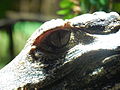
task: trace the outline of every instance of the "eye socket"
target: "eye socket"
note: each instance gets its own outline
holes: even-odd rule
[[[67,48],[68,43],[70,39],[70,31],[68,30],[58,29],[60,30],[51,31],[53,32],[48,32],[48,34],[43,34],[44,36],[42,37],[44,37],[39,44],[39,47],[37,47],[41,50],[45,51],[45,52],[60,53],[65,52]]]

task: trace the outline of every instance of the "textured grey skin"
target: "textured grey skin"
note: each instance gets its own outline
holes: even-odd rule
[[[113,12],[109,13],[101,12],[96,12],[92,14],[85,14],[74,18],[69,20],[65,20],[59,19],[49,21],[45,23],[33,33],[34,34],[30,37],[21,53],[0,71],[0,90],[107,90],[111,89],[116,90],[120,89],[120,78],[119,80],[120,72],[120,21],[120,17],[117,13]],[[54,48],[49,46],[49,41],[57,47]],[[53,36],[52,40],[48,38]],[[58,35],[56,35],[58,31]],[[55,40],[55,38],[59,40]]]

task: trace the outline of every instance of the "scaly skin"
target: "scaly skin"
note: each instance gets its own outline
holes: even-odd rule
[[[65,20],[59,19],[49,21],[45,23],[39,28],[33,34],[28,40],[24,48],[18,56],[14,59],[0,71],[0,90],[109,90],[113,89],[117,90],[120,89],[120,78],[119,80],[120,72],[120,21],[120,17],[117,13],[113,12],[109,13],[101,12],[97,12],[92,14],[85,14],[74,18],[69,20]]]

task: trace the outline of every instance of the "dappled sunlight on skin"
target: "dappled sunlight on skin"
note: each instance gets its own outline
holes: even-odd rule
[[[93,14],[87,14],[78,16],[71,19],[69,20],[73,20],[72,21],[71,25],[72,24],[84,23],[84,24],[89,21],[89,22],[96,19],[102,19],[100,20],[104,19],[103,20],[111,21],[115,19],[115,18],[119,16],[119,14],[115,12],[110,12],[109,14],[105,14],[107,13],[100,11],[102,12],[96,12]],[[112,16],[112,17],[111,18],[111,16]],[[109,19],[108,20],[108,18],[109,18]],[[101,21],[101,23],[102,23],[102,22]]]
[[[117,48],[120,44],[119,39],[120,41],[120,31],[116,32],[118,33],[115,33],[107,35],[95,35],[93,36],[97,37],[97,41],[98,41],[97,45],[94,46],[94,48],[96,48],[100,49],[98,48],[103,49],[113,49]]]
[[[113,83],[114,84],[116,84],[120,81],[117,76],[119,76],[119,71],[120,73],[119,66],[120,62],[119,61],[120,56],[118,55],[120,54],[119,50],[120,42],[118,42],[120,38],[120,33],[119,26],[120,22],[118,18],[118,14],[114,13],[111,13],[99,12],[97,13],[91,14],[86,14],[80,17],[76,20],[74,20],[74,18],[70,20],[54,19],[45,23],[33,33],[31,37],[28,40],[24,48],[16,58],[10,63],[3,68],[0,72],[0,89],[5,88],[4,90],[9,86],[10,90],[16,88],[19,90],[26,88],[28,88],[24,90],[34,89],[38,89],[42,88],[43,90],[47,87],[47,90],[55,90],[59,88],[59,90],[63,90],[63,88],[67,90],[84,90],[84,89],[88,90],[89,88],[93,90],[95,86],[96,88],[100,87],[101,90],[105,87],[109,86],[114,87]],[[85,18],[82,17],[84,16],[88,16],[90,15],[92,16],[92,21],[89,17]],[[112,82],[113,79],[117,81],[118,82]],[[85,20],[83,22],[78,20],[81,20]],[[107,82],[108,80],[112,83]],[[107,16],[101,16],[103,15],[101,14],[105,15]],[[110,57],[114,55],[115,57]],[[6,76],[9,75],[10,73],[10,76]],[[108,19],[111,18],[111,20]],[[105,83],[103,82],[106,81]],[[51,87],[48,86],[50,85]]]
[[[103,67],[101,67],[96,69],[89,75],[91,76],[95,75],[99,73],[103,70]]]
[[[120,37],[120,31],[116,32],[118,33],[114,33],[107,35],[98,35],[94,34],[90,36],[96,37],[95,38],[95,41],[92,43],[88,45],[84,45],[80,44],[76,45],[75,47],[70,49],[68,52],[69,52],[67,57],[67,54],[66,56],[67,61],[68,60],[72,60],[75,56],[77,59],[77,55],[79,57],[83,54],[92,50],[96,50],[103,49],[113,50],[119,47],[117,46],[120,46],[120,41],[119,43]]]

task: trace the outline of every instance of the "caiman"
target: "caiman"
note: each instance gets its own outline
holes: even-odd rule
[[[15,57],[10,63],[0,70],[0,90],[120,90],[120,17],[118,13],[114,12],[107,13],[103,12],[96,12],[92,14],[85,14],[75,17],[71,19],[64,20],[60,19],[54,19],[46,22],[35,31],[27,41],[25,46],[18,56]]]

